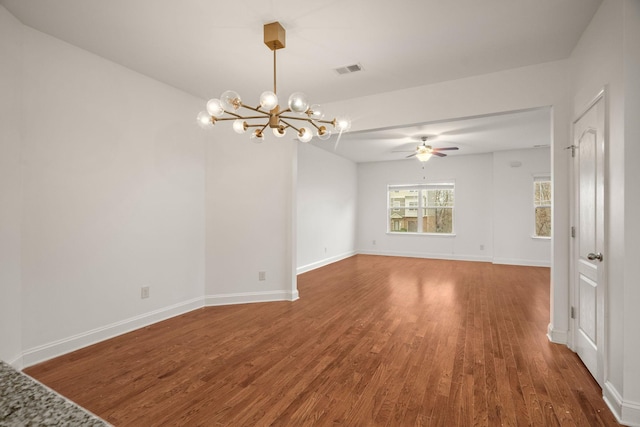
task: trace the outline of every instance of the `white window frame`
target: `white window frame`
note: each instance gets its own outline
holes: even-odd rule
[[[391,185],[387,185],[387,234],[412,235],[424,235],[451,236],[455,235],[455,180],[447,180],[449,181],[426,183],[428,184],[413,184]],[[425,210],[430,208],[451,209],[452,228],[451,232],[423,232],[423,219]],[[391,224],[392,220],[391,216],[393,210],[398,208],[408,210],[417,210],[417,231],[414,232],[393,230]],[[438,190],[449,189],[453,190],[453,206],[423,206],[423,196],[422,191],[433,190]],[[409,205],[401,206],[391,206],[391,192],[399,190],[414,190],[418,191],[418,206],[414,207]]]
[[[536,218],[536,208],[542,208],[547,207],[552,209],[553,197],[553,189],[551,183],[551,176],[548,174],[538,174],[533,176],[532,191],[531,198],[532,196],[532,207],[533,205],[532,213],[533,217],[532,220],[532,224],[533,228],[532,237],[536,239],[550,239],[553,234],[553,226],[550,231],[550,236],[543,236],[537,234]],[[551,200],[549,200],[549,204],[536,204],[535,196],[536,192],[536,184],[539,182],[549,182],[552,189]]]

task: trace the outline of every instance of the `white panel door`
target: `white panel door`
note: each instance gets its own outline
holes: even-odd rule
[[[604,95],[600,94],[585,113],[574,124],[574,159],[576,230],[574,252],[573,316],[574,345],[577,353],[599,384],[603,385],[604,371],[604,309],[605,287],[603,278],[604,264],[604,149],[605,145],[604,134]]]

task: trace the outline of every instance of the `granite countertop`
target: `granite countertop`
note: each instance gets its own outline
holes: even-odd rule
[[[28,376],[14,369],[9,365],[0,361],[0,427],[37,426],[89,426],[102,427],[109,426],[109,424],[62,396]]]

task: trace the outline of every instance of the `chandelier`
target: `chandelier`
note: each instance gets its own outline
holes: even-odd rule
[[[285,30],[278,21],[264,25],[264,42],[273,52],[273,91],[266,91],[261,94],[259,104],[255,107],[243,103],[240,96],[237,92],[229,90],[224,92],[220,97],[209,100],[206,105],[206,110],[199,113],[197,117],[198,124],[204,128],[211,128],[219,121],[233,121],[233,130],[241,135],[252,127],[251,138],[258,142],[263,140],[266,129],[270,128],[276,137],[283,137],[289,128],[296,132],[297,138],[302,142],[309,142],[316,134],[321,141],[330,138],[333,130],[341,133],[349,130],[351,123],[347,117],[340,117],[329,120],[324,120],[324,112],[321,106],[316,104],[310,105],[306,96],[300,92],[292,93],[288,99],[288,108],[282,109],[278,104],[278,98],[276,92],[276,51],[285,47]]]

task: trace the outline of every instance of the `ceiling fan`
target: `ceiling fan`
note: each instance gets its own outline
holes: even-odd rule
[[[426,136],[421,137],[422,144],[417,146],[415,152],[405,157],[407,158],[416,157],[423,162],[429,160],[432,156],[445,157],[448,155],[440,152],[443,151],[458,150],[458,147],[452,147],[434,148],[431,146],[426,144],[428,137]]]

